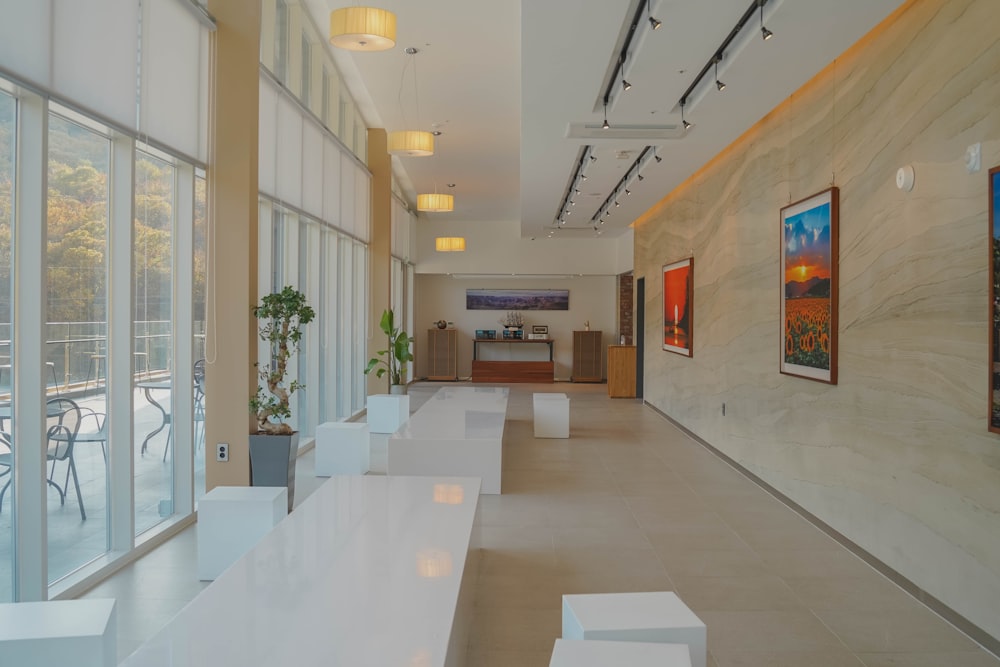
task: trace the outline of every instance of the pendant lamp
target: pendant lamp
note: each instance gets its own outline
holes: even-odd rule
[[[330,16],[330,43],[337,47],[357,51],[380,51],[392,48],[396,40],[396,16],[392,12],[378,8],[353,6],[334,10]]]
[[[409,130],[389,132],[387,148],[389,154],[414,157],[431,156],[434,152],[434,136],[430,131]]]
[[[418,194],[417,199],[417,207],[418,211],[433,212],[449,212],[454,210],[454,196],[449,194],[428,193],[426,194]]]
[[[439,252],[462,252],[466,250],[465,237],[435,237],[435,249]]]

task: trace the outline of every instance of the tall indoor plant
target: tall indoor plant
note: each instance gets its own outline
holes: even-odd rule
[[[293,393],[305,386],[295,381],[285,385],[289,359],[298,349],[303,334],[302,327],[314,319],[316,313],[306,302],[305,294],[287,285],[281,291],[266,295],[252,311],[258,322],[258,333],[261,340],[270,344],[271,361],[264,369],[257,364],[259,377],[264,386],[259,384],[254,395],[250,398],[249,406],[257,424],[257,432],[250,435],[251,484],[255,486],[288,486],[288,510],[292,508],[294,492],[294,474],[298,443],[298,434],[285,420],[291,417],[290,398]]]
[[[388,349],[377,351],[378,356],[370,359],[364,371],[366,375],[374,370],[378,379],[388,373],[390,382],[390,393],[405,393],[406,363],[413,360],[410,346],[414,339],[408,336],[405,331],[395,326],[393,310],[389,309],[383,312],[380,321],[380,328],[388,339]]]

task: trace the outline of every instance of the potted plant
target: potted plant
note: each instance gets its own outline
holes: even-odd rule
[[[258,386],[255,393],[250,399],[249,406],[257,424],[257,432],[250,435],[251,484],[255,486],[288,486],[288,511],[293,505],[295,461],[298,447],[298,432],[284,421],[291,417],[290,398],[293,393],[305,386],[295,381],[286,386],[285,380],[289,358],[298,350],[302,335],[302,327],[314,319],[316,313],[306,302],[305,294],[288,285],[279,292],[266,295],[252,311],[258,322],[259,338],[271,346],[271,361],[263,370],[257,363],[259,377],[263,384]]]
[[[413,360],[410,346],[414,339],[408,336],[406,332],[395,326],[393,310],[389,309],[383,312],[379,326],[388,339],[388,348],[377,352],[378,356],[370,359],[364,371],[365,376],[374,370],[379,379],[388,372],[390,383],[390,394],[405,394],[406,363]]]

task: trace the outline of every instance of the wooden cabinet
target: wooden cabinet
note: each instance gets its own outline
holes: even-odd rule
[[[612,398],[636,398],[636,346],[617,345],[608,347],[608,395]]]
[[[573,357],[572,382],[601,382],[603,378],[602,369],[603,354],[602,331],[573,331]]]
[[[457,329],[438,329],[428,329],[428,368],[427,379],[452,381],[458,379],[457,362]]]

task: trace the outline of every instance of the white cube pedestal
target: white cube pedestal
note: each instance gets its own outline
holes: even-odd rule
[[[562,636],[567,639],[593,639],[619,641],[654,642],[685,644],[689,646],[692,667],[706,667],[707,633],[705,624],[672,592],[626,593],[563,595]]]
[[[564,393],[533,393],[534,424],[534,438],[569,438],[569,404],[570,400]]]
[[[114,599],[84,599],[0,604],[0,664],[22,667],[49,667],[53,665],[63,665],[75,667],[112,667],[117,664],[117,619]]]
[[[384,394],[370,395],[367,401],[367,421],[370,433],[394,433],[409,417],[409,395]]]
[[[231,487],[219,486],[203,496],[198,505],[197,536],[197,552],[198,576],[200,580],[213,580],[248,551],[265,535],[287,515],[287,489],[283,487]]]
[[[554,648],[549,667],[606,667],[610,665],[619,665],[633,667],[692,667],[687,645],[680,644],[585,640],[557,639]]]
[[[315,477],[329,477],[335,475],[364,475],[370,470],[370,445],[369,424],[360,422],[327,422],[317,426],[315,433]]]

